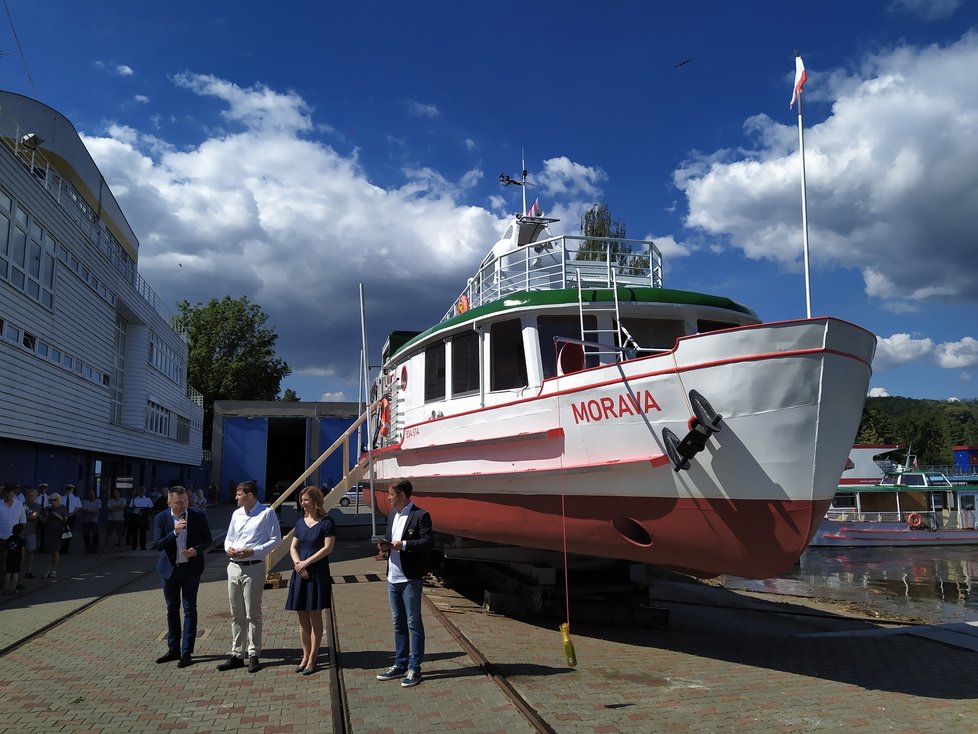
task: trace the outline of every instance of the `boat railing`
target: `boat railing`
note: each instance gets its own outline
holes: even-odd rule
[[[839,522],[896,523],[908,524],[909,516],[915,514],[921,517],[925,525],[934,526],[937,521],[937,512],[930,511],[872,512],[858,512],[852,508],[838,509],[831,508],[826,512],[826,519]]]
[[[584,287],[588,288],[635,287],[662,288],[662,256],[655,244],[649,240],[563,235],[520,246],[488,257],[447,311],[442,320],[448,320],[469,309],[498,300],[511,293],[532,290],[549,290]]]

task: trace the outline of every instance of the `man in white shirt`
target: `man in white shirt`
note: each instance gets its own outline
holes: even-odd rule
[[[433,540],[432,522],[429,513],[412,503],[413,485],[405,478],[393,482],[388,489],[388,499],[391,509],[387,522],[386,538],[378,544],[379,551],[388,553],[388,595],[394,632],[395,652],[393,665],[375,677],[381,682],[401,678],[401,686],[406,688],[418,685],[422,678],[421,666],[425,649],[425,634],[421,610],[423,579],[430,569]]]
[[[238,509],[233,513],[223,546],[229,558],[228,570],[228,591],[232,622],[232,645],[228,660],[216,667],[220,671],[243,667],[246,652],[249,662],[248,671],[255,674],[260,668],[262,617],[261,606],[265,577],[265,558],[281,541],[281,532],[277,516],[272,510],[258,501],[256,481],[245,481],[237,486],[235,495]]]
[[[26,523],[26,516],[23,504],[15,500],[15,485],[6,485],[2,490],[2,501],[0,501],[0,571],[4,570],[4,566],[6,554],[6,542],[10,536],[15,525]]]

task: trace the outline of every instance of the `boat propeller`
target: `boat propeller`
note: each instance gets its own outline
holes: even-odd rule
[[[705,448],[706,442],[712,435],[720,430],[723,416],[717,413],[706,399],[695,390],[691,390],[688,395],[694,415],[690,420],[688,433],[681,439],[667,427],[662,429],[663,439],[667,453],[674,466],[674,471],[689,470],[690,466],[689,460]]]

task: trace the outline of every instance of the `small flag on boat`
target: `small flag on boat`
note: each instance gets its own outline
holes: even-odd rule
[[[537,199],[535,199],[533,203],[529,208],[527,212],[527,216],[536,217],[540,217],[544,215],[540,207]]]
[[[800,51],[795,51],[796,57],[795,61],[796,69],[796,73],[792,97],[788,108],[791,109],[802,90],[804,85],[807,80],[807,73],[802,59],[800,55]]]

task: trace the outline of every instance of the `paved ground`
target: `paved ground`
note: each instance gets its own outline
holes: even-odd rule
[[[978,658],[973,651],[908,634],[882,634],[875,625],[836,617],[824,619],[773,614],[774,610],[811,612],[811,608],[771,602],[723,589],[663,582],[656,592],[672,615],[668,628],[650,631],[627,626],[573,623],[578,668],[568,669],[555,624],[486,614],[480,604],[436,585],[426,593],[558,732],[807,732],[814,731],[917,732],[978,731]],[[265,668],[254,676],[242,670],[220,673],[214,668],[227,654],[229,627],[222,555],[210,554],[200,596],[201,630],[195,666],[182,670],[152,663],[165,649],[162,595],[153,569],[154,553],[67,555],[56,583],[36,580],[25,594],[0,602],[0,650],[76,609],[68,620],[0,657],[0,732],[141,732],[158,730],[260,732],[331,731],[328,670],[306,677],[293,674],[298,644],[294,615],[283,610],[286,589],[265,590]],[[432,614],[427,617],[428,651],[423,684],[411,690],[373,680],[374,673],[390,664],[390,625],[382,571],[366,541],[343,536],[332,563],[344,678],[353,731],[377,734],[445,731],[527,733],[529,726]],[[231,508],[214,508],[210,513],[215,530],[223,530]],[[120,586],[121,592],[84,610],[84,603]],[[701,600],[724,608],[701,607]]]

